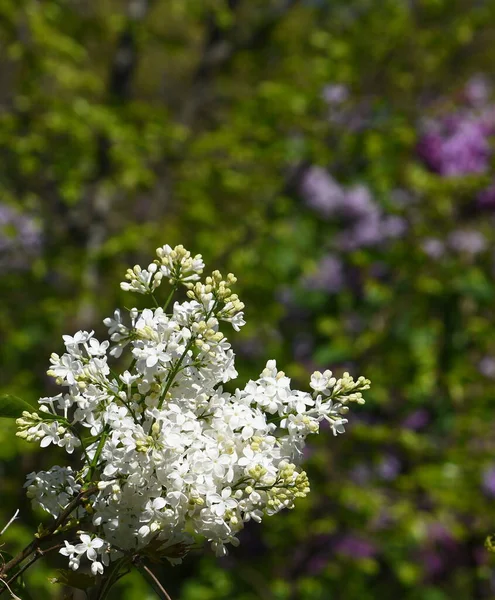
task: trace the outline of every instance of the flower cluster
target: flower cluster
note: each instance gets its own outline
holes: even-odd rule
[[[117,556],[152,553],[176,562],[184,555],[194,542],[206,538],[218,555],[224,555],[226,543],[238,544],[237,535],[247,520],[261,521],[263,517],[293,506],[295,499],[309,493],[307,474],[299,468],[307,434],[318,432],[321,421],[326,420],[335,434],[343,432],[350,403],[363,403],[362,393],[370,384],[362,376],[356,381],[347,373],[338,381],[329,370],[311,376],[312,393],[292,390],[287,376],[270,360],[258,379],[231,393],[223,390],[223,385],[237,376],[232,348],[219,328],[224,321],[237,330],[244,324],[242,303],[231,288],[237,279],[231,274],[224,278],[218,271],[200,281],[204,265],[200,255],[193,257],[182,246],[158,248],[157,259],[145,270],[137,266],[128,271],[122,289],[150,296],[157,305],[154,309],[131,309],[127,317],[118,310],[105,321],[110,340],[99,342],[93,332],[79,331],[73,336],[64,336],[66,352],[61,356],[52,353],[49,373],[64,390],[53,398],[41,398],[38,413],[26,413],[18,420],[19,436],[47,447],[51,443],[70,453],[81,452],[79,471],[56,466],[46,472],[29,474],[26,486],[34,503],[56,517],[74,500],[85,495],[72,516],[79,540],[67,541],[61,553],[69,557],[70,568],[77,569],[83,556],[90,560],[93,574],[98,574]],[[159,306],[154,293],[167,279],[173,288],[164,306]],[[130,361],[119,375],[110,366],[109,361],[122,361],[127,351]],[[171,299],[181,284],[186,288],[187,300],[172,305]]]
[[[460,105],[436,118],[426,121],[423,126],[417,149],[419,157],[429,169],[441,176],[448,178],[465,176],[469,174],[491,176],[493,153],[492,144],[495,133],[495,105],[490,101],[491,91],[487,81],[482,76],[474,76],[466,85],[460,100]],[[478,197],[478,206],[492,209],[495,205],[495,185],[492,180],[491,185],[481,191]]]
[[[33,258],[40,254],[42,243],[42,233],[39,225],[34,218],[26,214],[21,213],[11,206],[4,203],[0,203],[0,269],[3,271],[9,271],[15,269],[23,269],[27,267],[31,264]]]
[[[326,219],[336,219],[342,221],[344,232],[336,238],[336,246],[343,251],[351,251],[359,248],[374,246],[391,239],[397,238],[404,233],[406,227],[404,221],[396,215],[386,215],[374,200],[368,188],[360,184],[345,188],[338,183],[323,167],[311,166],[305,172],[300,183],[300,191],[306,205]]]

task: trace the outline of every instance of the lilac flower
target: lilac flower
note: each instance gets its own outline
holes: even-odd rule
[[[477,74],[470,78],[466,84],[463,93],[464,100],[470,105],[477,108],[484,106],[489,99],[491,93],[491,89],[487,78],[481,74]]]
[[[426,409],[421,408],[410,413],[402,423],[402,427],[413,430],[419,430],[425,427],[429,422],[430,418],[429,414]]]
[[[363,485],[367,484],[370,480],[372,472],[370,468],[367,464],[363,462],[358,464],[354,466],[350,473],[350,477],[353,482],[358,485]]]
[[[429,540],[436,543],[452,549],[455,548],[456,544],[455,538],[444,524],[438,521],[434,521],[428,525],[428,536]]]
[[[404,219],[396,215],[389,215],[384,218],[382,224],[382,232],[384,237],[390,239],[397,238],[401,236],[405,233],[406,229],[406,223]]]
[[[363,218],[359,220],[346,232],[339,236],[338,241],[342,250],[351,251],[360,248],[374,246],[393,238],[399,237],[405,230],[406,226],[404,220],[396,216],[390,216],[384,217],[377,211],[370,214],[367,218]]]
[[[482,118],[476,115],[459,113],[455,115],[450,115],[439,122],[430,123],[430,130],[423,135],[418,144],[417,152],[430,169],[445,177],[456,177],[471,174],[485,173],[488,169],[491,152],[489,137],[491,132]]]
[[[399,459],[395,456],[390,454],[386,454],[381,460],[377,467],[377,473],[383,480],[390,481],[394,480],[400,472],[401,468],[401,463]]]
[[[443,569],[445,565],[444,561],[440,553],[436,552],[432,550],[426,550],[421,553],[421,559],[425,568],[427,577],[434,577],[440,573]]]
[[[0,204],[0,268],[4,269],[15,269],[24,268],[29,265],[29,259],[38,254],[41,246],[41,232],[39,226],[33,218],[19,212],[12,207],[6,204]]]
[[[372,197],[370,190],[365,186],[361,184],[353,186],[346,191],[345,199],[341,207],[341,211],[344,216],[350,219],[369,219],[377,216],[379,210]]]
[[[445,248],[444,244],[441,240],[434,238],[428,238],[423,241],[421,245],[423,250],[430,258],[437,259],[441,258],[445,252]]]
[[[344,231],[337,238],[337,245],[341,250],[350,251],[363,247],[367,247],[379,244],[389,239],[398,237],[404,233],[406,226],[405,221],[396,215],[384,216],[378,205],[374,200],[370,191],[365,185],[359,184],[352,186],[346,190],[342,187],[331,177],[327,171],[320,167],[313,166],[307,170],[301,183],[300,190],[306,204],[311,208],[327,219],[333,217],[342,219],[344,223]],[[326,283],[319,282],[317,277],[309,280],[309,285],[314,284],[319,289],[326,288],[330,291],[335,291],[341,287],[340,267],[334,258],[329,258],[322,266],[322,277]]]
[[[481,232],[474,230],[457,230],[448,235],[448,245],[457,252],[471,255],[475,255],[484,251],[486,247],[486,239]]]
[[[307,205],[325,218],[331,217],[342,204],[344,196],[344,192],[337,182],[333,179],[325,169],[317,166],[312,166],[306,172],[303,177],[300,187],[301,193]]]
[[[495,465],[491,465],[484,470],[482,474],[482,482],[481,486],[484,493],[488,496],[494,498],[495,496]]]
[[[349,96],[349,91],[346,85],[340,84],[327,84],[323,89],[322,96],[325,101],[330,105],[338,105],[343,103],[348,100]]]
[[[420,139],[417,148],[417,152],[419,156],[426,164],[430,169],[438,173],[442,173],[443,157],[443,139],[439,132],[426,132]]]
[[[363,538],[351,534],[345,536],[338,541],[335,546],[335,551],[340,554],[358,559],[372,558],[377,554],[378,550],[375,544]]]
[[[486,209],[495,209],[495,182],[488,187],[484,190],[478,195],[478,207]]]
[[[344,284],[344,275],[342,262],[335,256],[331,254],[326,254],[319,262],[316,272],[306,277],[303,284],[309,289],[325,291],[331,293],[335,293],[341,290]]]
[[[489,141],[482,123],[471,120],[461,120],[457,125],[449,136],[444,141],[442,151],[442,174],[449,176],[460,176],[471,173],[484,173],[488,168],[488,163],[491,153]]]
[[[491,379],[495,378],[495,358],[490,356],[486,356],[481,359],[478,365],[478,369],[480,373],[486,377]]]

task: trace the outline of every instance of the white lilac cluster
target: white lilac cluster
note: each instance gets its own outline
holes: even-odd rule
[[[55,397],[41,399],[38,413],[25,413],[18,421],[20,437],[45,445],[54,444],[69,453],[81,452],[80,471],[57,466],[48,471],[29,474],[26,486],[34,503],[56,516],[85,489],[88,494],[73,516],[73,527],[78,529],[79,543],[66,542],[62,554],[68,556],[71,568],[77,569],[83,556],[90,560],[93,574],[101,573],[110,560],[125,553],[153,553],[173,561],[180,559],[194,542],[206,537],[218,555],[226,554],[225,544],[238,544],[236,536],[247,520],[261,521],[263,517],[293,506],[295,498],[304,497],[309,490],[307,475],[298,468],[307,435],[318,432],[321,420],[328,421],[335,435],[343,432],[349,403],[363,403],[361,392],[370,386],[362,376],[356,382],[347,373],[338,381],[329,370],[311,376],[312,394],[291,389],[289,378],[270,360],[258,379],[229,394],[221,386],[236,377],[234,353],[220,329],[220,322],[229,322],[236,331],[244,324],[243,305],[231,289],[236,280],[231,273],[224,279],[218,271],[200,281],[204,265],[200,255],[193,257],[182,246],[158,248],[157,258],[146,270],[136,266],[128,271],[121,288],[150,296],[157,306],[143,310],[131,309],[126,317],[118,310],[104,322],[109,331],[109,340],[100,343],[92,332],[80,331],[64,338],[66,352],[61,356],[52,353],[49,373],[64,390]],[[154,294],[164,279],[173,286],[164,307],[160,307]],[[109,367],[109,359],[122,362],[124,348],[129,354],[128,366],[118,375]],[[180,284],[186,287],[188,299],[167,309]]]

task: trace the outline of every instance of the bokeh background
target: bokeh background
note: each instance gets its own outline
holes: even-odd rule
[[[258,374],[271,357],[303,388],[313,369],[347,370],[373,380],[366,406],[355,409],[346,435],[335,439],[325,430],[307,448],[307,465],[313,492],[294,509],[245,529],[240,547],[220,561],[207,552],[190,555],[181,567],[153,566],[174,600],[368,600],[387,597],[408,600],[486,599],[495,597],[494,561],[484,547],[485,536],[495,531],[495,340],[494,336],[495,266],[495,1],[485,0],[3,0],[0,5],[0,389],[33,401],[51,391],[46,373],[50,353],[62,349],[61,335],[82,328],[102,332],[101,320],[130,301],[117,286],[128,265],[149,261],[157,245],[181,243],[204,256],[207,266],[236,273],[248,324],[233,340],[242,383]],[[18,506],[22,515],[2,539],[10,553],[29,541],[41,515],[32,512],[22,487],[26,473],[66,458],[15,439],[13,421],[0,421],[0,523],[5,524]],[[34,600],[73,598],[66,588],[48,582],[65,563],[54,556],[31,570],[26,581]],[[116,591],[113,598],[146,600],[156,597],[138,575],[130,575]]]

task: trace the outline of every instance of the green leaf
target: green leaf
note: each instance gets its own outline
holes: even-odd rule
[[[33,412],[34,409],[32,405],[25,401],[12,395],[8,394],[0,395],[0,418],[17,418],[21,416],[23,411]]]
[[[62,569],[56,570],[57,576],[49,579],[51,583],[56,583],[83,590],[86,590],[95,585],[95,577],[90,575],[70,570]]]

